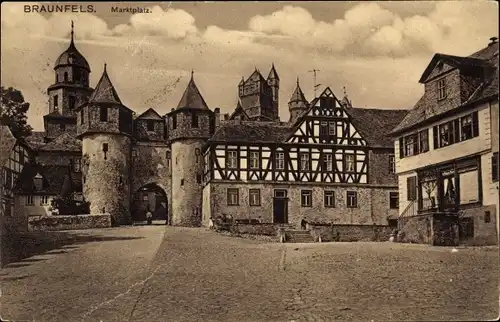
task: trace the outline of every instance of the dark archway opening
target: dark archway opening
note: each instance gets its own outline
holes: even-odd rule
[[[145,222],[148,209],[153,213],[153,220],[161,220],[165,224],[168,218],[168,202],[166,192],[156,184],[152,183],[143,186],[136,191],[133,196],[133,200],[131,210],[132,220],[135,222]]]

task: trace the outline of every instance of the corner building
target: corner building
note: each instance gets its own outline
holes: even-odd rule
[[[75,197],[89,201],[92,214],[110,213],[117,223],[125,224],[144,219],[147,208],[152,210],[156,219],[167,219],[171,225],[196,226],[207,224],[209,218],[227,214],[238,220],[258,219],[262,222],[297,224],[304,218],[311,222],[360,225],[389,224],[398,214],[398,189],[394,166],[394,146],[387,133],[405,117],[406,110],[363,109],[353,107],[346,95],[340,101],[329,87],[309,103],[300,87],[299,80],[288,102],[290,120],[280,121],[279,110],[280,77],[273,64],[266,79],[257,68],[239,83],[237,103],[231,113],[221,114],[221,108],[210,109],[196,84],[193,73],[178,103],[165,102],[162,107],[170,112],[162,116],[151,107],[139,116],[121,100],[112,82],[113,69],[105,67],[95,89],[89,86],[90,65],[76,47],[72,30],[70,46],[58,58],[54,67],[56,82],[49,87],[48,113],[44,117],[45,130],[33,133],[27,140],[36,164],[20,174],[24,182],[39,180],[43,185],[19,185],[18,194],[26,197],[23,209],[31,207],[33,198],[49,190],[52,195],[71,189]],[[47,215],[34,209],[18,214]],[[51,173],[60,170],[61,176]]]

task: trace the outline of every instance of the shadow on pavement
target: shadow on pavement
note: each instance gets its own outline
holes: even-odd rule
[[[30,257],[43,254],[61,254],[66,253],[65,249],[76,248],[80,245],[91,242],[116,241],[132,240],[137,239],[141,239],[144,237],[114,236],[98,236],[86,233],[82,234],[75,232],[53,231],[55,232],[32,232],[19,234],[8,239],[6,245],[2,245],[2,253],[3,257],[2,266],[9,264],[9,267],[27,266],[34,262],[43,260],[45,259],[27,259]],[[14,264],[10,264],[22,261],[22,263]],[[60,249],[64,247],[64,251]]]

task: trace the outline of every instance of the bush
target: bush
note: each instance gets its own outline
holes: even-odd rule
[[[63,197],[59,196],[52,200],[52,208],[57,210],[59,215],[69,215],[90,214],[90,203],[86,201],[79,201],[75,200],[73,194],[69,194]]]

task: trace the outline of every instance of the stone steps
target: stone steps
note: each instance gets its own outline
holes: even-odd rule
[[[311,235],[310,231],[302,230],[287,230],[285,231],[286,241],[284,242],[291,243],[313,243],[314,241],[313,237]]]

